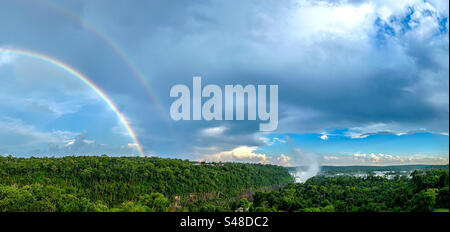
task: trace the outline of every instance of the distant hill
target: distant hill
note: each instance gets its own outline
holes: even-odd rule
[[[445,165],[406,165],[384,166],[322,166],[322,171],[338,170],[357,171],[411,171],[416,170],[437,169],[449,169],[449,165]]]
[[[446,165],[404,165],[382,166],[321,166],[321,171],[324,172],[332,171],[353,172],[362,172],[385,171],[412,171],[416,170],[439,169],[449,169],[449,165],[448,164]],[[289,167],[287,170],[292,171],[307,169],[307,167],[300,166],[298,167]]]

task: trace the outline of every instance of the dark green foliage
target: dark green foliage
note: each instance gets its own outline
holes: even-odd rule
[[[269,192],[255,192],[253,206],[256,211],[264,211],[268,209],[279,211],[319,212],[340,211],[348,212],[351,211],[370,212],[389,211],[410,211],[431,212],[435,207],[448,208],[449,203],[448,198],[448,170],[441,170],[416,171],[412,173],[411,178],[404,177],[398,177],[391,179],[381,177],[369,176],[365,178],[360,178],[348,176],[330,177],[318,176],[310,179],[302,184],[292,184],[278,190]]]
[[[24,158],[0,157],[0,211],[150,211],[172,211],[183,210],[198,211],[203,209],[207,211],[221,211],[223,207],[217,204],[218,199],[226,206],[228,200],[238,195],[244,191],[252,191],[281,186],[293,181],[286,168],[268,165],[229,163],[197,163],[175,159],[124,157],[71,156],[59,158]],[[207,206],[205,202],[215,200],[214,208]]]
[[[440,189],[439,190],[436,201],[437,201],[436,204],[437,208],[449,208],[449,196],[450,196],[449,192],[449,188],[448,186]]]
[[[438,208],[449,209],[449,180],[448,169],[422,169],[414,171],[410,176],[400,175],[392,179],[370,175],[364,178],[353,177],[348,175],[333,177],[320,175],[310,179],[302,184],[292,184],[293,180],[286,168],[269,165],[231,163],[199,163],[173,159],[128,157],[82,157],[42,158],[24,158],[0,157],[0,211],[74,212],[146,212],[189,211],[216,212],[228,211],[273,212],[279,211],[302,212],[346,212],[353,211],[366,212],[399,211],[431,212]],[[346,168],[328,168],[332,171]],[[347,170],[354,172],[356,168],[352,167]],[[403,170],[397,167],[397,173]],[[274,191],[274,187],[282,187]]]
[[[433,212],[436,201],[436,193],[437,189],[426,189],[428,190],[423,190],[418,193],[414,195],[413,199],[411,201],[411,210],[415,212]]]

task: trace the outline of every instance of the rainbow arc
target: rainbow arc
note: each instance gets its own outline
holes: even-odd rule
[[[142,157],[146,157],[145,156],[142,146],[137,137],[135,133],[125,116],[120,112],[118,108],[108,96],[86,76],[81,73],[63,62],[56,59],[43,54],[25,50],[13,48],[0,48],[0,53],[8,53],[28,57],[46,62],[47,63],[58,67],[67,72],[81,81],[88,87],[94,91],[108,106],[117,116],[120,121],[126,129],[128,134],[136,145],[139,153]]]

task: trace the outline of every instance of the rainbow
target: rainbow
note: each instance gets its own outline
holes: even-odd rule
[[[117,116],[126,129],[129,135],[133,141],[136,145],[141,156],[145,157],[142,146],[139,141],[134,131],[131,127],[126,118],[118,109],[118,108],[106,94],[83,74],[71,67],[58,60],[42,54],[25,50],[12,48],[0,48],[0,53],[9,53],[28,57],[40,60],[50,64],[58,67],[69,73],[81,81],[96,93],[113,111]]]
[[[32,3],[39,4],[54,12],[58,13],[72,20],[80,25],[94,34],[109,46],[120,59],[124,62],[127,67],[137,78],[144,88],[146,93],[150,98],[158,111],[161,117],[170,129],[171,124],[169,123],[168,119],[165,115],[164,111],[157,98],[150,86],[146,77],[143,73],[132,60],[118,45],[103,32],[93,25],[93,24],[74,13],[65,8],[59,6],[53,3],[46,1],[32,1]]]

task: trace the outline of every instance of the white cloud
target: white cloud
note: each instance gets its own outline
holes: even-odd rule
[[[283,154],[282,154],[276,158],[277,162],[278,165],[285,166],[292,166],[291,162],[292,158]]]
[[[2,51],[1,47],[0,50],[0,66],[7,64],[9,64],[13,62],[15,58],[16,57],[12,54],[7,52]]]
[[[330,36],[336,36],[358,41],[362,39],[367,39],[368,32],[371,28],[370,22],[373,21],[375,12],[374,5],[370,3],[366,3],[359,6],[346,5],[340,6],[318,5],[304,5],[300,7],[293,13],[291,22],[295,33],[302,39],[311,39],[315,37],[314,41],[318,41],[317,39],[325,38],[329,39]]]
[[[444,134],[448,132],[437,131],[433,130],[429,130],[426,128],[418,128],[414,126],[410,126],[403,124],[401,125],[397,123],[373,123],[365,125],[358,127],[352,127],[347,130],[344,134],[346,136],[355,139],[359,139],[366,138],[372,135],[379,134],[394,134],[398,136],[401,136],[416,133],[426,132],[438,134]]]
[[[276,137],[272,138],[272,139],[262,136],[263,137],[259,137],[259,141],[260,139],[265,145],[270,146],[274,145],[275,144],[283,144],[287,142],[287,137],[284,139]]]
[[[412,155],[402,156],[379,153],[380,154],[370,153],[356,153],[352,155],[327,156],[329,155],[323,156],[323,161],[322,165],[359,165],[376,166],[399,165],[412,165],[419,164],[440,165],[444,165],[449,163],[449,158],[445,156],[431,155]]]
[[[100,143],[96,141],[88,139],[87,131],[81,134],[68,131],[55,130],[53,131],[43,131],[33,125],[27,124],[20,120],[6,117],[0,117],[0,153],[10,153],[14,155],[34,155],[38,156],[43,155],[47,156],[70,155],[98,155],[102,154],[115,155],[138,155],[137,147],[133,142],[126,145],[118,146],[112,146]]]
[[[314,167],[311,169],[318,170],[319,168],[319,162],[320,158],[318,154],[301,149],[294,146],[287,154],[272,155],[268,155],[264,153],[260,153],[254,152],[260,147],[254,146],[240,146],[231,150],[223,151],[216,152],[198,156],[197,161],[216,162],[237,162],[252,163],[269,164],[285,166],[293,166]],[[215,146],[213,150],[218,150]]]
[[[323,160],[327,162],[327,161],[338,160],[341,158],[337,156],[325,156],[324,155]]]
[[[30,152],[28,155],[46,155],[50,156],[69,155],[98,155],[105,154],[109,155],[130,156],[135,156],[139,155],[137,145],[133,143],[128,143],[127,145],[115,146],[100,143],[97,141],[87,139],[89,134],[85,132],[71,139],[66,143],[61,145],[57,144],[50,144],[48,148],[42,149],[36,149]]]
[[[53,98],[49,96],[23,96],[22,93],[11,94],[10,92],[0,92],[0,100],[1,104],[0,111],[9,112],[21,112],[41,114],[55,118],[65,115],[69,114],[73,114],[79,111],[79,109],[86,105],[85,99],[76,98],[67,100],[62,100],[57,98]]]
[[[254,152],[259,148],[255,146],[240,146],[228,151],[224,151],[212,154],[203,155],[196,159],[200,161],[213,162],[234,162],[253,163],[268,164],[272,164],[286,166],[292,166],[291,162],[291,157],[281,154],[278,156],[269,156],[265,154],[261,153]]]
[[[254,152],[257,148],[258,147],[241,146],[229,151],[223,151],[218,153],[201,156],[199,160],[203,161],[214,162],[240,162],[257,163],[261,163],[265,164],[268,163],[267,155],[259,153],[254,153]]]
[[[320,139],[324,140],[328,140],[328,135],[326,134],[322,134],[320,137]]]
[[[44,132],[39,130],[33,125],[26,124],[21,120],[5,117],[1,117],[0,124],[0,139],[0,144],[5,145],[10,145],[14,146],[16,145],[25,146],[38,144],[43,143],[64,143],[68,141],[70,137],[73,137],[76,133],[65,131],[60,131],[60,130],[48,132]]]
[[[137,149],[138,147],[139,146],[135,143],[128,143],[127,146],[129,148]]]
[[[226,127],[222,126],[218,127],[216,127],[206,128],[201,130],[200,134],[204,136],[215,136],[222,135],[227,129]]]

